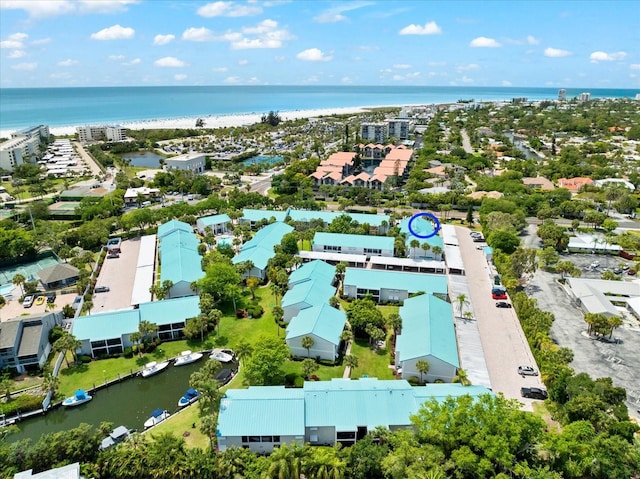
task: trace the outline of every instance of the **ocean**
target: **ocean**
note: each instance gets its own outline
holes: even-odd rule
[[[13,131],[40,124],[46,124],[53,127],[126,122],[160,119],[257,113],[262,114],[271,111],[288,111],[369,106],[393,106],[455,102],[461,100],[487,101],[492,100],[508,100],[515,97],[525,97],[531,100],[557,99],[558,88],[387,86],[191,86],[187,87],[125,87],[0,89],[0,131]],[[585,91],[591,92],[591,98],[634,98],[638,91],[634,89],[567,89],[567,98],[573,98]]]

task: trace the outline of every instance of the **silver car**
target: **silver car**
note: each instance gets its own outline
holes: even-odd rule
[[[518,369],[518,374],[524,376],[538,376],[538,371],[532,367],[530,366],[519,366]]]

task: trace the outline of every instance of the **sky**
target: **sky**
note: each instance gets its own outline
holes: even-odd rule
[[[261,1],[117,0],[0,0],[0,87],[145,86],[168,85],[345,85],[480,86],[640,88],[640,1],[516,1],[444,1],[412,0],[359,1],[271,0]]]

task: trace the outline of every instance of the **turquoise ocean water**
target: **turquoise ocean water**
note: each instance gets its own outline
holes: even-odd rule
[[[194,86],[190,87],[112,87],[76,88],[0,89],[0,131],[15,130],[38,124],[47,124],[53,127],[200,116],[251,113],[267,113],[272,110],[281,111],[367,106],[392,106],[456,102],[461,99],[478,101],[505,100],[517,97],[525,97],[531,100],[556,99],[559,90],[554,88],[476,87],[309,86]],[[590,92],[593,98],[634,98],[638,91],[634,89],[567,89],[567,99],[586,91]]]

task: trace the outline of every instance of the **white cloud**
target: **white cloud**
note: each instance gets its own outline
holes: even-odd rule
[[[240,82],[240,78],[236,76],[230,76],[224,79],[224,83],[235,84],[239,83]]]
[[[248,64],[250,62],[246,59],[242,59],[238,60],[238,65],[239,65],[243,66]]]
[[[537,38],[532,35],[528,35],[526,39],[528,44],[531,45],[536,45],[540,43],[540,39]]]
[[[430,22],[426,22],[424,26],[413,24],[411,24],[401,29],[399,33],[401,35],[431,35],[443,33],[441,29],[434,20]]]
[[[191,27],[184,31],[182,35],[182,39],[188,41],[201,42],[212,41],[215,39],[212,31],[204,27],[197,28]]]
[[[123,27],[118,24],[112,26],[99,31],[95,33],[91,34],[91,38],[95,40],[108,40],[129,39],[133,38],[135,34],[135,29],[128,27]]]
[[[177,68],[182,67],[187,64],[178,58],[169,56],[170,57],[164,57],[159,59],[154,62],[154,65],[161,67]]]
[[[240,17],[257,15],[262,13],[262,8],[254,5],[240,5],[230,1],[219,1],[213,3],[207,4],[201,7],[197,10],[197,14],[203,17],[209,18],[212,17]]]
[[[276,21],[269,19],[265,19],[254,27],[243,27],[241,31],[245,34],[257,34],[255,35],[264,34],[270,32],[276,29],[278,25]]]
[[[217,67],[212,69],[213,72],[217,72],[221,73],[229,71],[227,67]]]
[[[186,80],[187,76],[186,74],[176,74],[175,76],[174,74],[174,79],[178,81]]]
[[[507,87],[513,86],[511,82],[507,80],[504,80],[500,83],[502,83],[502,86]]]
[[[81,0],[78,4],[78,9],[79,13],[100,14],[111,14],[126,11],[127,9],[127,5],[139,3],[139,0],[102,0],[98,1],[92,0]]]
[[[137,65],[141,63],[141,59],[139,58],[135,58],[128,62],[123,62],[122,65],[127,66],[133,66]]]
[[[8,54],[8,58],[11,59],[16,59],[24,57],[26,54],[26,52],[22,50],[13,50]]]
[[[635,70],[640,70],[640,64],[631,64],[630,67],[630,69]]]
[[[352,84],[353,82],[353,80],[347,76],[343,77],[342,76],[341,83],[346,84]]]
[[[27,33],[22,33],[18,32],[10,35],[4,40],[0,41],[0,49],[20,49],[24,48],[24,42],[28,37]]]
[[[270,19],[266,19],[254,26],[244,27],[239,31],[228,31],[221,35],[215,37],[211,37],[212,40],[225,41],[229,42],[231,49],[237,50],[246,49],[265,49],[278,48],[282,47],[285,40],[289,40],[295,38],[286,28],[279,28],[278,22]]]
[[[433,67],[439,67],[446,66],[446,62],[441,62],[431,61],[426,65]]]
[[[371,2],[361,1],[355,2],[345,3],[329,9],[321,13],[317,16],[313,18],[313,21],[319,23],[335,23],[348,20],[348,18],[342,13],[359,9],[371,5]]]
[[[296,56],[297,58],[304,61],[317,62],[326,62],[332,60],[333,56],[332,55],[323,53],[320,49],[316,48],[312,48],[299,52]]]
[[[480,68],[479,64],[471,63],[470,64],[462,65],[457,66],[456,69],[457,72],[461,72],[465,71],[476,70]]]
[[[54,79],[67,79],[71,78],[71,74],[68,72],[59,72],[57,73],[53,73],[49,75],[49,78]]]
[[[398,69],[409,69],[413,67],[409,64],[395,64],[394,63],[393,68]]]
[[[58,62],[57,65],[63,67],[67,67],[72,66],[78,63],[78,61],[71,59],[67,59]]]
[[[163,35],[164,34],[159,34],[154,37],[153,45],[159,45],[157,46],[165,45],[169,43],[175,39],[175,35],[171,34]]]
[[[37,18],[43,18],[75,13],[84,14],[110,14],[128,10],[126,5],[138,3],[140,0],[82,0],[78,1],[66,0],[31,1],[19,0],[4,0],[0,2],[0,9],[17,9],[26,11],[30,17]]]
[[[461,79],[462,82],[465,83],[469,84],[470,83],[474,83],[474,80],[472,78],[465,76],[464,75]]]
[[[47,37],[45,38],[34,40],[30,43],[33,45],[42,45],[51,43],[51,38]]]
[[[20,63],[12,66],[11,68],[15,70],[24,71],[31,71],[36,69],[37,67],[37,63],[33,62],[34,63]]]
[[[501,44],[494,39],[486,37],[481,36],[474,39],[470,42],[470,46],[476,48],[492,48],[501,47]]]
[[[549,47],[544,50],[544,56],[554,58],[566,57],[571,55],[571,52],[567,50],[559,49],[551,47]]]
[[[123,55],[109,55],[107,58],[112,61],[121,61],[125,59],[125,56]]]
[[[590,60],[593,64],[602,61],[618,61],[623,60],[627,57],[627,53],[623,51],[608,53],[601,51],[596,51],[590,54]]]

